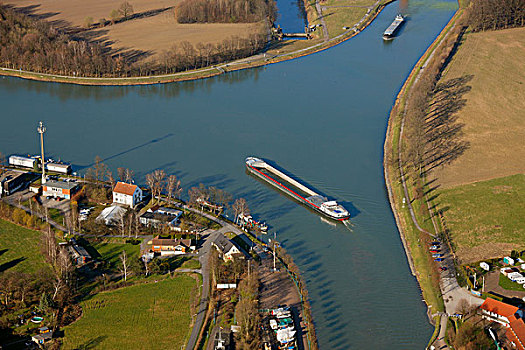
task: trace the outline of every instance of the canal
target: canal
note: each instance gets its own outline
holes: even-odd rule
[[[44,120],[47,126],[46,151],[49,156],[72,162],[80,171],[91,165],[97,154],[115,171],[119,166],[133,168],[138,183],[144,183],[145,174],[159,168],[179,176],[186,190],[201,183],[226,189],[237,197],[245,197],[255,216],[268,222],[282,244],[294,258],[308,284],[321,349],[423,349],[432,332],[416,281],[411,275],[388,202],[383,179],[382,152],[388,115],[397,93],[414,64],[452,16],[457,5],[455,1],[420,0],[411,2],[406,12],[410,17],[397,39],[387,43],[382,42],[381,34],[398,12],[397,2],[388,6],[368,28],[351,40],[320,53],[267,67],[237,72],[201,81],[139,87],[87,87],[34,82],[0,76],[0,151],[6,154],[34,154],[38,153],[37,121]],[[249,155],[261,156],[272,161],[345,205],[353,214],[351,230],[342,225],[334,226],[244,172],[244,158]]]

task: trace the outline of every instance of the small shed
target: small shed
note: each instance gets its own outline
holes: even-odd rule
[[[53,334],[51,331],[43,333],[34,335],[33,337],[32,335],[32,341],[38,344],[44,344],[48,341],[52,339]]]
[[[515,263],[514,259],[510,257],[504,257],[503,260],[503,262],[509,265],[514,265]]]

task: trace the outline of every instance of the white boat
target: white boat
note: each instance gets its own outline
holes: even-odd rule
[[[395,34],[405,20],[405,18],[400,14],[398,14],[390,25],[385,31],[383,34],[383,39],[386,40],[390,40],[394,38]]]

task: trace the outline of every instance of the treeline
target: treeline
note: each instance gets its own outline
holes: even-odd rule
[[[234,36],[215,44],[210,43],[206,44],[199,43],[195,46],[189,42],[185,41],[175,45],[169,50],[163,53],[158,64],[160,69],[166,74],[173,73],[181,71],[206,67],[219,63],[226,62],[251,56],[263,49],[266,43],[266,36],[263,34],[252,34],[246,38]]]
[[[521,27],[525,25],[525,0],[472,0],[468,10],[468,23],[472,31],[480,31],[502,29],[514,27]]]
[[[266,43],[265,29],[244,38],[234,36],[215,44],[193,44],[186,42],[174,45],[171,49],[163,53],[158,61],[152,62],[134,61],[125,55],[113,55],[110,49],[82,38],[67,34],[56,29],[43,20],[37,20],[4,5],[0,5],[0,66],[8,68],[43,73],[83,77],[118,77],[149,76],[157,74],[166,74],[201,68],[250,56],[263,49]]]
[[[277,8],[274,0],[184,0],[176,7],[176,18],[179,23],[253,23],[268,19],[271,24],[275,21],[277,14]]]

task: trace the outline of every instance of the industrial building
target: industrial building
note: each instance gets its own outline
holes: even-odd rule
[[[43,196],[50,196],[56,198],[71,199],[72,194],[76,191],[78,187],[77,183],[72,182],[56,181],[52,180],[47,182],[42,186],[43,190]]]

